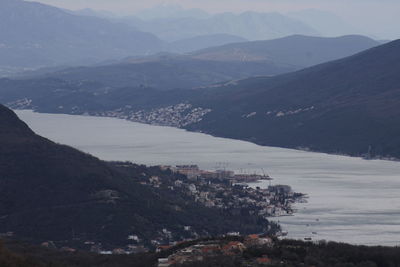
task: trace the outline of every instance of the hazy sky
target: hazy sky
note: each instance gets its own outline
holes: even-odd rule
[[[186,8],[200,8],[214,13],[227,11],[238,12],[249,10],[253,10],[267,12],[277,11],[282,13],[310,8],[331,11],[356,27],[360,29],[368,30],[375,34],[379,34],[378,38],[389,38],[391,39],[400,38],[400,4],[400,0],[37,0],[40,2],[70,9],[74,9],[91,8],[112,11],[117,13],[132,14],[140,10],[162,4],[178,4]]]

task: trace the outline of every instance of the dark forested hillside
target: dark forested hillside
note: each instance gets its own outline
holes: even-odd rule
[[[70,245],[83,248],[86,241],[100,243],[106,248],[128,245],[128,235],[138,235],[145,244],[150,245],[150,239],[157,239],[162,243],[163,229],[168,229],[172,238],[178,239],[188,233],[183,230],[184,226],[190,226],[194,235],[209,235],[225,233],[230,231],[255,232],[263,231],[267,222],[257,221],[254,217],[229,214],[201,205],[188,196],[162,187],[158,189],[140,184],[141,179],[155,176],[165,182],[177,175],[167,171],[162,171],[157,167],[151,168],[125,163],[123,168],[118,164],[107,163],[69,147],[57,144],[34,134],[12,111],[0,105],[0,233],[11,233],[14,237],[33,242],[53,241],[58,245]],[[177,178],[185,180],[185,175]]]
[[[88,267],[124,267],[128,266],[133,267],[142,267],[155,266],[158,257],[161,256],[154,253],[143,253],[132,255],[101,255],[83,251],[69,252],[58,249],[50,248],[46,248],[42,246],[33,245],[14,240],[0,240],[0,266],[5,267]]]
[[[235,85],[210,89],[210,95],[199,101],[198,105],[212,109],[200,123],[189,127],[193,130],[202,130],[217,135],[249,140],[265,145],[306,148],[319,151],[356,155],[400,157],[400,108],[400,41],[395,41],[350,57],[293,73],[271,78],[257,78],[240,81]]]

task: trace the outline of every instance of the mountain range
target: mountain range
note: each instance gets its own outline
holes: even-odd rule
[[[336,14],[330,11],[315,8],[310,9],[299,10],[281,14],[289,19],[293,19],[311,27],[318,32],[321,36],[328,37],[334,37],[358,33],[358,34],[362,33],[368,35],[367,33],[357,29],[344,19]],[[205,19],[210,19],[213,15],[201,9],[186,9],[181,6],[164,4],[139,11],[135,14],[133,16],[142,20],[147,21],[163,19],[180,19],[184,18]],[[86,10],[81,11],[88,14],[103,16],[105,15],[105,11]]]
[[[149,20],[144,20],[134,16],[118,19],[117,21],[125,23],[143,31],[152,33],[161,39],[170,42],[190,38],[201,35],[220,34],[226,34],[238,36],[250,40],[258,40],[273,39],[295,34],[310,35],[319,35],[319,33],[310,26],[300,21],[278,13],[263,13],[248,11],[240,14],[228,13],[215,14],[203,18],[184,16],[168,18],[164,18],[160,17]]]
[[[211,48],[194,52],[184,55],[164,53],[146,57],[130,57],[112,64],[89,67],[79,67],[62,69],[55,71],[34,72],[21,77],[23,80],[32,79],[36,80],[50,78],[76,83],[92,83],[98,92],[103,92],[106,88],[109,93],[111,88],[130,87],[149,87],[159,90],[167,90],[180,88],[189,89],[207,86],[216,83],[247,78],[253,76],[271,76],[285,73],[332,60],[342,58],[378,45],[378,42],[363,36],[348,36],[333,38],[312,37],[297,35],[269,41],[263,41],[243,42]],[[12,84],[8,81],[3,87],[3,92],[0,98],[5,103],[16,100],[12,95],[18,91],[4,92]],[[24,84],[24,90],[27,98],[32,98],[32,89],[27,85],[27,81],[17,81],[14,85]],[[41,97],[35,93],[34,98]],[[42,83],[43,87],[49,87]]]
[[[153,35],[139,31],[127,25],[115,23],[100,18],[74,15],[54,7],[38,3],[19,0],[1,0],[0,5],[0,31],[2,35],[0,46],[0,52],[1,66],[6,67],[37,68],[35,67],[68,64],[88,64],[111,58],[119,58],[127,56],[149,54],[162,50],[163,42]]]
[[[88,9],[76,11],[67,10],[35,2],[19,0],[2,0],[0,4],[0,29],[2,36],[0,43],[0,76],[8,76],[21,71],[42,68],[65,66],[85,66],[118,60],[126,57],[154,55],[161,52],[180,53],[188,53],[198,50],[233,43],[245,42],[249,40],[272,39],[295,34],[310,35],[317,35],[321,34],[307,24],[288,16],[276,13],[259,13],[250,11],[240,14],[226,13],[210,15],[203,11],[195,9],[187,10],[177,7],[162,7],[141,12],[133,17],[119,17],[109,12],[92,10]]]

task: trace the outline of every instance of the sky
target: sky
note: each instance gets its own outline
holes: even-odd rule
[[[335,14],[356,28],[362,30],[368,30],[378,38],[396,39],[400,37],[400,19],[400,0],[35,0],[43,3],[74,10],[78,9],[89,8],[110,11],[124,15],[133,14],[141,10],[159,5],[179,5],[185,8],[201,8],[211,13],[230,12],[241,12],[249,10],[264,12],[277,12],[284,13],[308,9],[318,9],[331,12]]]

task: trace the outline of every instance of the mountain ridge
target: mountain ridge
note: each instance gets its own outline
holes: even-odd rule
[[[257,41],[228,44],[221,46],[208,48],[198,51],[192,52],[191,55],[196,58],[219,60],[223,59],[232,61],[236,60],[251,61],[260,61],[264,60],[277,61],[282,64],[286,64],[304,68],[337,59],[346,57],[381,44],[379,42],[367,37],[359,35],[349,35],[337,37],[321,37],[298,35],[292,35],[278,39],[263,41]]]
[[[269,41],[244,42],[215,47],[183,55],[167,53],[161,53],[146,57],[131,57],[111,64],[88,67],[67,68],[41,75],[29,74],[25,79],[50,77],[61,79],[71,82],[96,82],[108,87],[133,87],[142,86],[165,90],[166,89],[187,88],[187,89],[206,86],[220,82],[243,79],[253,76],[271,76],[289,72],[320,63],[344,57],[380,44],[366,37],[360,36],[347,36],[336,38],[323,38],[297,35]],[[24,79],[23,75],[18,79]]]
[[[141,20],[135,17],[129,17],[117,20],[133,26],[144,31],[153,33],[161,39],[170,42],[193,37],[198,35],[219,34],[229,34],[239,36],[249,40],[272,39],[281,37],[292,34],[319,35],[314,29],[300,21],[288,17],[278,13],[261,13],[252,11],[248,11],[240,14],[226,13],[215,14],[205,18],[192,18],[188,17],[176,18],[162,18],[146,21]]]
[[[117,58],[132,55],[145,54],[161,50],[164,43],[152,34],[142,32],[123,24],[111,22],[106,19],[75,15],[55,7],[35,2],[17,1],[0,1],[0,30],[2,34],[2,40],[0,46],[0,56],[2,67],[10,67],[33,68],[43,66],[66,64],[92,63],[111,58]]]

